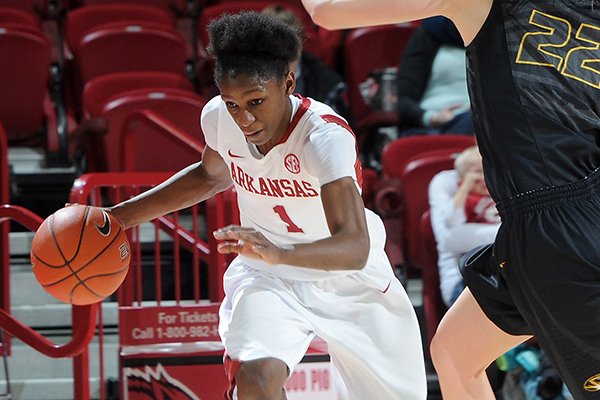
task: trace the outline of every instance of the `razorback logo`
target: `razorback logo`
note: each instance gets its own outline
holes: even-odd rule
[[[170,376],[163,366],[159,363],[154,370],[151,366],[146,366],[144,371],[133,368],[125,368],[124,371],[127,381],[127,389],[129,394],[140,395],[135,399],[168,400],[202,400],[184,384],[180,381]]]

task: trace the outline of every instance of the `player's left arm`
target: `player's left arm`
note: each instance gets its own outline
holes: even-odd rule
[[[303,5],[315,23],[329,29],[354,28],[364,26],[389,24],[419,20],[434,15],[444,15],[457,0],[429,0],[425,1],[403,0],[302,0]]]
[[[344,177],[321,186],[321,195],[324,211],[331,236],[311,243],[298,244],[284,248],[275,245],[269,241],[259,232],[253,229],[233,225],[222,228],[215,232],[215,237],[223,242],[219,244],[218,250],[222,253],[239,253],[249,257],[258,258],[270,264],[283,264],[323,270],[358,270],[364,267],[368,257],[370,244],[363,202],[352,177]]]
[[[493,0],[302,0],[303,5],[315,23],[330,30],[389,24],[420,20],[429,17],[440,15],[445,16],[452,20],[461,34],[465,44],[469,43],[475,36],[488,15]]]

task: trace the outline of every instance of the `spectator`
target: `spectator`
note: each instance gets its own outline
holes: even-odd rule
[[[398,72],[398,106],[400,136],[406,136],[413,134],[474,133],[467,86],[465,62],[465,50],[463,42],[453,23],[449,19],[439,16],[424,20],[421,26],[415,30],[403,53]]]
[[[466,252],[477,246],[493,242],[500,223],[499,217],[493,201],[490,197],[483,179],[482,160],[477,147],[473,146],[466,149],[457,156],[454,169],[440,172],[432,180],[429,187],[429,201],[431,213],[431,222],[438,249],[438,262],[440,278],[440,287],[443,299],[447,307],[452,305],[465,286],[458,267],[458,260]]]

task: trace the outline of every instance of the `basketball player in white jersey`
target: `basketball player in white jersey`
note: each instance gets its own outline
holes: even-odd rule
[[[301,52],[298,33],[284,23],[256,12],[225,16],[211,24],[209,53],[216,59],[215,79],[221,93],[205,106],[200,119],[207,144],[200,163],[189,166],[161,185],[110,210],[127,228],[172,211],[190,206],[235,184],[242,226],[229,226],[215,231],[220,253],[239,253],[225,274],[225,298],[220,309],[220,334],[226,350],[226,369],[232,384],[226,398],[251,399],[285,399],[284,382],[303,357],[315,335],[326,341],[333,365],[340,378],[338,394],[340,399],[425,400],[426,382],[421,338],[414,310],[402,286],[393,274],[384,250],[385,233],[381,219],[364,207],[360,195],[361,171],[354,137],[346,122],[328,106],[310,99],[293,96],[295,77],[289,66]]]

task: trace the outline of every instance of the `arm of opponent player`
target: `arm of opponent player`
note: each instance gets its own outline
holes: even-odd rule
[[[220,229],[214,232],[215,237],[220,240],[225,240],[217,246],[220,253],[237,253],[250,257],[260,259],[270,264],[283,264],[323,270],[356,270],[364,268],[368,255],[370,244],[363,202],[357,189],[353,178],[344,177],[321,186],[321,197],[324,210],[331,236],[311,243],[298,244],[285,248],[276,246],[268,240],[259,232],[254,229],[231,225]]]
[[[460,32],[466,44],[470,43],[485,20],[492,4],[492,0],[356,0],[302,0],[303,5],[316,23],[328,29],[337,29],[354,28],[364,26],[391,24],[418,20],[432,16],[441,15],[448,17],[454,22]]]
[[[229,187],[232,183],[227,166],[219,154],[207,145],[202,153],[202,160],[183,169],[159,185],[139,195],[118,204],[108,209],[121,223],[125,229],[154,219],[174,211],[186,208],[205,200]]]

